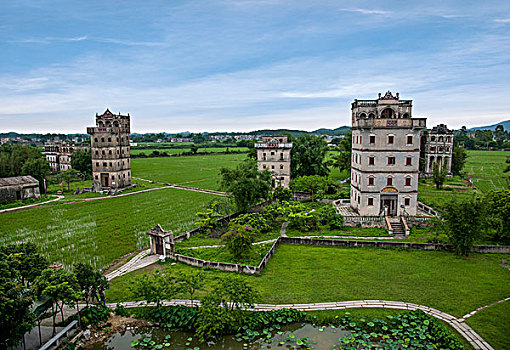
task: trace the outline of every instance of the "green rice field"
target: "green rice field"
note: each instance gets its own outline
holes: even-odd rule
[[[474,185],[478,189],[482,192],[486,193],[492,190],[499,190],[507,188],[507,180],[510,173],[502,173],[506,166],[505,159],[510,155],[510,151],[467,151],[468,155],[464,170],[467,177],[471,177]]]
[[[141,153],[148,155],[152,153],[153,151],[157,151],[161,153],[165,152],[168,154],[181,154],[184,152],[191,152],[191,148],[172,148],[150,149],[140,149],[133,146],[130,151],[131,155],[137,155]],[[233,152],[248,152],[249,149],[246,147],[210,147],[208,148],[198,148],[198,153],[217,153],[230,151]]]
[[[217,190],[219,189],[219,170],[223,167],[234,167],[247,158],[245,154],[231,154],[227,155],[201,156],[195,156],[168,158],[140,158],[132,159],[132,170],[133,176],[145,179],[162,182],[169,183],[186,185],[194,187]]]
[[[51,260],[69,265],[79,262],[91,262],[94,266],[102,267],[123,255],[136,249],[148,245],[149,240],[145,233],[159,223],[163,228],[172,230],[176,233],[182,233],[192,228],[195,221],[195,214],[216,196],[207,194],[175,189],[164,189],[130,196],[69,204],[57,204],[9,213],[0,214],[0,245],[24,241],[30,241],[36,243],[42,253]]]

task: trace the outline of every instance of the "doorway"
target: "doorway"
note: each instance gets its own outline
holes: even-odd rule
[[[387,212],[389,217],[390,216],[396,216],[397,214],[397,210],[398,196],[396,195],[381,195],[380,203],[381,209],[388,208]]]
[[[101,186],[105,188],[109,187],[109,174],[107,173],[101,173]]]

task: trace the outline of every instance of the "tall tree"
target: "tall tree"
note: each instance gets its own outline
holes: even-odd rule
[[[72,168],[78,171],[86,177],[90,177],[92,174],[92,164],[91,149],[86,150],[78,149],[74,151],[71,160],[71,164]]]
[[[340,173],[345,170],[350,170],[351,166],[352,144],[352,133],[347,133],[344,138],[338,140],[338,147],[334,150],[339,152],[332,156],[332,166],[339,169]]]
[[[68,187],[68,191],[70,191],[70,182],[78,178],[79,171],[75,169],[71,168],[59,174],[62,179],[66,182]]]
[[[434,162],[433,167],[433,180],[435,184],[437,189],[442,189],[447,174],[446,161],[441,168],[440,164],[438,162]]]
[[[258,171],[256,162],[252,160],[246,160],[233,169],[227,168],[220,168],[221,184],[221,188],[231,193],[234,199],[238,211],[245,212],[252,206],[256,204],[262,199],[269,199],[271,192],[271,176],[268,170]]]
[[[53,333],[55,333],[56,313],[60,309],[62,320],[64,319],[63,314],[63,308],[65,304],[73,306],[75,302],[81,298],[80,286],[79,285],[75,274],[62,269],[54,271],[50,269],[46,269],[42,273],[34,282],[34,288],[38,297],[45,296],[49,297],[52,301],[53,325]]]
[[[322,137],[306,134],[304,134],[299,136],[293,144],[293,147],[291,152],[292,164],[291,174],[294,177],[310,175],[326,175],[330,172],[325,160],[328,149],[326,141]]]
[[[451,244],[452,244],[457,255],[467,256],[477,238],[481,236],[484,223],[485,211],[485,206],[483,202],[475,198],[471,198],[461,201],[454,199],[448,203],[442,214],[445,221],[444,226],[447,235]]]
[[[27,243],[21,243],[4,246],[0,248],[0,254],[4,254],[5,258],[11,269],[17,271],[15,275],[19,280],[19,282],[25,287],[29,287],[42,272],[48,265],[47,259],[40,255],[35,244],[29,242]]]
[[[79,263],[75,264],[73,269],[81,289],[84,300],[88,306],[90,300],[97,291],[101,292],[109,288],[109,284],[105,276],[100,272],[96,270],[89,264]]]
[[[32,329],[35,317],[30,310],[32,304],[32,300],[29,290],[19,283],[19,278],[16,271],[10,268],[4,254],[0,252],[0,344],[0,348],[5,349],[9,347],[18,345],[21,341],[25,333]]]
[[[179,285],[174,281],[174,277],[169,274],[163,274],[160,270],[156,270],[153,274],[144,274],[141,279],[137,280],[133,288],[133,292],[136,297],[142,298],[148,302],[154,302],[158,308],[161,306],[161,302],[165,299],[172,299],[179,290]]]
[[[496,241],[501,242],[506,244],[510,242],[510,190],[502,190],[489,192],[485,198],[486,206],[489,215],[487,218],[488,223],[494,230],[494,236],[491,238]]]
[[[39,181],[39,186],[41,194],[44,192],[44,181],[48,175],[50,171],[48,163],[42,158],[33,158],[28,160],[23,164],[22,171],[22,175],[29,175],[33,177]]]
[[[460,175],[464,167],[467,158],[467,154],[464,148],[465,147],[458,146],[453,149],[452,156],[452,163],[451,168],[453,175]]]

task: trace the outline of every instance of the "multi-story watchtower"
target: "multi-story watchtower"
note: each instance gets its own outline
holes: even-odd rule
[[[130,148],[129,144],[130,126],[130,115],[113,114],[108,109],[101,115],[96,114],[96,127],[87,127],[87,133],[91,135],[92,166],[93,180],[93,187],[94,191],[99,191],[105,189],[117,189],[126,187],[131,185]]]
[[[400,100],[398,92],[394,97],[389,90],[384,96],[379,95],[377,100],[355,100],[352,104],[352,154],[350,206],[362,216],[375,216],[385,214],[390,216],[409,215],[416,215],[417,203],[420,147],[420,133],[426,126],[426,118],[412,118],[412,100]]]
[[[254,146],[257,150],[257,154],[258,170],[269,169],[273,175],[273,187],[280,185],[288,188],[290,182],[291,156],[292,143],[288,142],[287,136],[262,136],[262,143],[255,143]]]
[[[421,155],[425,162],[423,172],[424,176],[432,176],[435,162],[442,170],[445,165],[448,174],[451,174],[453,143],[454,134],[453,130],[449,130],[445,124],[440,124],[435,126],[430,130],[423,130]]]

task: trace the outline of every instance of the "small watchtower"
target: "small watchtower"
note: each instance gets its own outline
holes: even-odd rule
[[[171,230],[167,231],[163,230],[161,226],[158,223],[152,230],[146,233],[150,238],[150,249],[152,254],[154,254],[173,257],[175,253],[175,249],[174,245],[173,234]]]

